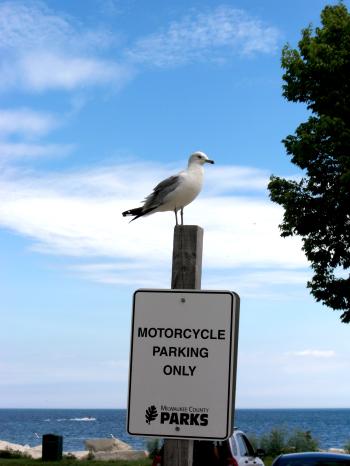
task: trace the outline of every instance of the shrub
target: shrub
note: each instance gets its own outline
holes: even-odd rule
[[[152,460],[159,452],[161,447],[161,441],[159,438],[155,438],[150,440],[147,442],[147,451],[149,452],[149,456]]]
[[[260,438],[255,434],[248,433],[248,437],[251,444],[255,452],[258,448],[261,448]]]
[[[350,438],[344,446],[344,449],[346,453],[350,454]]]
[[[260,439],[260,448],[264,449],[266,454],[269,456],[275,456],[285,451],[286,445],[286,435],[284,430],[275,428],[276,429],[272,429],[270,433],[266,435],[263,435]]]
[[[252,436],[249,437],[255,450],[258,448],[262,448],[265,452],[267,456],[271,456],[273,457],[283,453],[310,451],[318,451],[319,444],[317,440],[313,438],[310,431],[295,431],[288,435],[285,430],[278,428],[273,428],[270,433],[260,437]],[[349,447],[350,449],[350,442]]]
[[[0,458],[5,459],[14,459],[29,458],[29,456],[25,453],[21,453],[23,452],[16,450],[12,450],[7,449],[3,450],[0,450]]]
[[[319,445],[317,440],[313,438],[310,431],[295,431],[289,438],[287,443],[287,447],[288,451],[293,452],[318,451]]]

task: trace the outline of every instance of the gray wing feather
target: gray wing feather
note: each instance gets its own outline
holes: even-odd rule
[[[180,183],[181,179],[180,175],[175,175],[166,179],[161,182],[156,186],[151,194],[146,197],[144,203],[143,210],[154,209],[161,205],[163,203],[166,196],[177,188]]]

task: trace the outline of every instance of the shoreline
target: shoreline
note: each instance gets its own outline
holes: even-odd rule
[[[24,409],[18,408],[13,409],[0,410],[0,438],[15,444],[28,445],[32,448],[37,447],[43,434],[52,433],[64,436],[63,449],[68,452],[85,450],[83,439],[106,437],[116,437],[131,445],[135,449],[144,450],[147,444],[147,438],[129,436],[125,430],[126,409],[75,410],[70,408],[66,410],[54,409]],[[327,409],[320,410],[307,409],[290,409],[286,410],[276,409],[236,409],[234,425],[246,432],[248,436],[260,438],[264,435],[268,436],[272,430],[276,429],[281,431],[285,437],[295,432],[309,431],[314,439],[319,443],[319,449],[325,450],[333,448],[340,449],[347,447],[350,441],[349,409]]]
[[[142,459],[148,457],[148,453],[143,450],[133,450],[131,446],[117,439],[86,439],[86,449],[78,451],[62,451],[63,457],[80,460],[96,459],[103,460],[133,460]],[[23,445],[0,440],[0,451],[7,451],[11,453],[18,453],[33,459],[42,459],[42,444],[31,447],[28,445]]]
[[[34,459],[40,459],[42,455],[42,444],[37,445],[33,447],[27,445],[23,445],[10,442],[2,440],[0,440],[0,451],[20,452],[21,454],[25,454],[29,456]],[[101,441],[104,442],[108,440],[109,444],[100,450],[95,450],[95,453],[99,451],[104,452],[140,452],[143,450],[132,450],[132,447],[122,442],[117,439],[96,439],[92,440],[86,439],[86,442],[95,442],[97,443]],[[68,456],[73,456],[79,459],[87,459],[92,450],[90,449],[84,449],[86,450],[70,451],[63,451],[63,455]],[[326,449],[320,449],[319,452],[325,452],[338,453],[342,454],[346,453],[345,449],[341,448],[333,448]],[[113,449],[113,440],[118,443],[119,448]]]

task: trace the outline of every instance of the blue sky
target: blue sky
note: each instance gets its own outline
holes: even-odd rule
[[[281,95],[280,50],[286,42],[296,46],[302,28],[317,23],[325,1],[178,1],[174,2],[129,0],[24,1],[0,3],[0,223],[1,273],[0,407],[126,407],[132,291],[141,287],[169,288],[174,216],[170,213],[157,214],[130,224],[120,215],[123,210],[137,205],[159,180],[183,168],[191,151],[204,150],[217,164],[207,167],[205,185],[200,197],[185,210],[185,223],[201,225],[205,231],[202,289],[232,289],[242,296],[237,388],[237,406],[242,408],[293,407],[349,407],[350,357],[347,326],[340,323],[339,315],[314,302],[304,285],[311,274],[297,238],[280,239],[278,225],[283,211],[268,200],[266,187],[270,174],[294,177],[302,175],[289,161],[281,140],[308,116],[304,106],[286,102]]]

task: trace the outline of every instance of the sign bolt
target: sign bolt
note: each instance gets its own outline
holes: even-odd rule
[[[182,303],[185,303],[186,301],[186,299],[182,297],[181,300]]]

